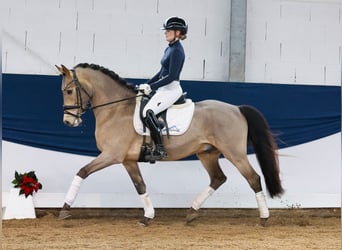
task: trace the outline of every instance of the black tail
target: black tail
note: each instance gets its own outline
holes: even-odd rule
[[[253,148],[255,152],[263,174],[265,179],[267,189],[271,197],[280,196],[284,191],[282,187],[281,182],[279,175],[279,165],[277,151],[276,153],[277,147],[274,138],[266,121],[262,114],[253,107],[244,105],[239,107],[240,111],[245,117],[247,121],[248,125],[248,139],[252,144]]]

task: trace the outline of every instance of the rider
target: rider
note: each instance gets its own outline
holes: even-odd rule
[[[167,158],[167,154],[165,151],[162,138],[162,131],[155,115],[166,109],[178,100],[181,96],[183,92],[180,83],[180,76],[183,66],[185,58],[184,50],[180,40],[185,40],[188,28],[188,27],[184,19],[174,16],[167,19],[164,23],[162,29],[165,30],[165,38],[168,43],[168,47],[165,49],[163,58],[161,60],[161,70],[147,82],[138,86],[138,89],[144,92],[147,95],[153,94],[151,98],[148,102],[143,111],[144,122],[149,129],[151,134],[151,137],[155,144],[155,150],[151,153],[154,160]]]

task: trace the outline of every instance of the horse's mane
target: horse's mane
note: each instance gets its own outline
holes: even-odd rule
[[[79,68],[89,68],[95,70],[97,70],[103,73],[108,76],[115,81],[128,88],[133,90],[135,86],[129,83],[124,79],[122,78],[117,74],[115,72],[104,67],[96,64],[80,63],[74,67],[74,69]]]

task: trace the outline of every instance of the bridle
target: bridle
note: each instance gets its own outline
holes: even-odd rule
[[[88,97],[90,101],[91,96],[82,86],[79,81],[76,74],[75,70],[71,70],[73,77],[73,78],[70,82],[66,84],[62,92],[66,91],[71,84],[74,83],[76,88],[76,101],[75,105],[63,105],[63,110],[64,114],[67,114],[72,116],[78,119],[89,109],[89,101],[84,107],[83,103],[82,94],[81,92],[84,92]],[[76,114],[69,111],[70,110],[75,110],[73,109],[77,109],[77,113]]]
[[[67,91],[68,86],[70,86],[70,84],[74,83],[76,88],[76,104],[74,105],[63,105],[63,110],[64,114],[67,114],[72,116],[78,119],[87,111],[89,110],[93,110],[97,108],[117,103],[133,99],[143,95],[143,94],[139,95],[135,95],[131,97],[121,99],[102,104],[94,106],[91,106],[90,101],[90,100],[92,96],[84,89],[80,83],[75,71],[76,70],[71,70],[73,78],[69,83],[67,83],[63,89],[63,91]],[[84,92],[88,97],[88,101],[85,106],[83,104],[82,93],[80,92]],[[76,114],[69,111],[70,110],[75,110],[73,109],[77,109],[77,113]]]

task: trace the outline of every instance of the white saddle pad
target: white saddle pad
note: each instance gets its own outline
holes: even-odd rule
[[[191,122],[193,115],[195,106],[191,99],[186,99],[186,103],[178,105],[173,105],[169,108],[168,108],[166,116],[169,132],[170,135],[181,135],[187,131]],[[139,115],[140,109],[140,100],[137,100],[136,106],[135,108],[134,117],[133,121],[135,130],[138,134],[143,135],[143,125]],[[167,135],[166,128],[165,126],[163,129],[163,135]],[[149,135],[149,131],[147,127],[145,134]]]

